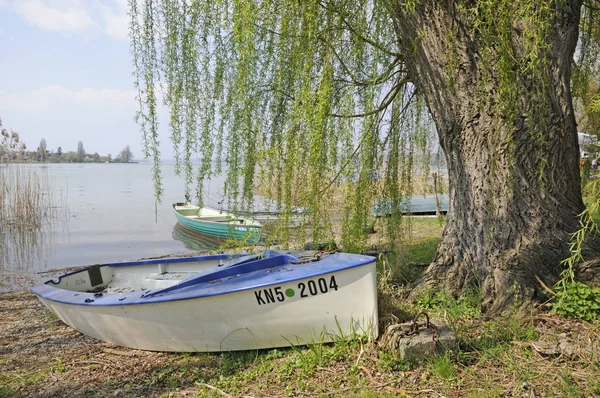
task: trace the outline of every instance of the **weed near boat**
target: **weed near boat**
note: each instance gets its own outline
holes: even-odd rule
[[[19,164],[5,164],[0,166],[0,270],[4,271],[19,268],[20,264],[25,265],[34,262],[36,257],[43,255],[44,250],[53,238],[52,233],[53,227],[67,221],[68,217],[68,210],[65,197],[54,189],[53,180],[44,166],[35,166]],[[0,290],[6,281],[2,280],[0,284]]]
[[[45,223],[56,218],[59,212],[65,207],[64,202],[54,190],[52,181],[45,167],[31,167],[27,165],[13,164],[0,166],[0,223],[5,226],[19,226],[32,229],[41,227]]]

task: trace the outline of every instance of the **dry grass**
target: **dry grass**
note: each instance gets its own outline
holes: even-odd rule
[[[34,228],[38,228],[50,220],[56,218],[59,211],[65,208],[64,201],[56,195],[53,189],[53,183],[45,168],[34,168],[23,165],[12,164],[0,166],[0,224],[5,225],[16,225]]]
[[[0,270],[6,271],[12,269],[19,268],[19,264],[24,264],[36,262],[53,239],[52,228],[55,224],[66,220],[68,211],[65,198],[54,190],[53,182],[48,173],[46,168],[15,164],[0,165]],[[3,282],[0,280],[0,292],[3,288]]]

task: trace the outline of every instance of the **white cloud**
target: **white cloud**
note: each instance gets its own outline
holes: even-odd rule
[[[13,3],[14,10],[30,23],[43,30],[58,31],[68,31],[73,32],[82,31],[93,27],[97,25],[88,14],[88,12],[79,0],[66,0],[60,1],[52,0],[48,1],[38,0],[20,0]]]
[[[105,33],[112,37],[120,39],[128,39],[128,25],[129,23],[126,11],[127,9],[127,0],[113,0],[112,7],[106,4],[105,2],[96,4],[98,7],[102,16]]]
[[[41,30],[60,32],[87,32],[91,31],[102,32],[111,37],[124,40],[128,40],[128,33],[127,0],[0,0],[0,8],[8,7],[32,25]]]
[[[84,118],[91,112],[102,114],[107,112],[111,113],[115,112],[120,113],[127,112],[132,116],[137,108],[134,91],[115,89],[100,89],[84,88],[77,90],[71,90],[60,85],[52,85],[40,89],[28,92],[10,92],[0,91],[0,109],[15,111],[35,115],[43,115],[49,112],[56,113],[63,113],[73,118]]]

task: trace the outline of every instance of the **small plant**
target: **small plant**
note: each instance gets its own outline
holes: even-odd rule
[[[472,319],[481,316],[481,295],[479,290],[474,289],[467,292],[462,296],[457,299],[448,293],[442,292],[425,291],[420,293],[415,300],[415,304],[420,308],[424,310],[432,310],[445,317],[454,319],[467,318]]]
[[[561,390],[562,396],[571,397],[584,397],[579,390],[578,386],[573,377],[571,371],[567,370],[559,374],[562,382]]]
[[[246,367],[256,362],[258,353],[254,351],[238,351],[236,352],[224,352],[221,356],[221,363],[219,369],[219,374],[224,376],[233,374],[237,371]]]
[[[552,311],[567,317],[576,318],[591,322],[592,321],[600,319],[600,288],[596,287],[591,287],[580,282],[572,282],[564,284],[564,288],[556,292],[555,300],[552,306]]]
[[[396,356],[388,352],[383,351],[379,353],[379,357],[377,363],[377,368],[384,372],[406,371],[410,369],[410,364]]]
[[[15,391],[8,385],[2,384],[0,384],[0,398],[5,398],[12,397],[15,395]]]
[[[62,359],[58,358],[56,359],[56,363],[54,367],[54,371],[61,373],[65,372],[67,369],[67,368],[61,360]]]
[[[423,309],[432,309],[437,307],[441,305],[445,301],[445,297],[441,293],[428,290],[429,291],[419,292],[419,293],[416,299],[415,304],[419,307]]]
[[[441,378],[448,379],[452,379],[455,375],[456,367],[448,353],[444,354],[446,355],[439,356],[432,359],[430,363],[430,368],[432,372],[436,375]]]
[[[558,291],[554,295],[553,311],[565,316],[590,321],[600,319],[600,288],[588,286],[580,282],[575,281],[575,271],[576,265],[584,261],[583,251],[586,236],[600,237],[600,228],[597,222],[600,218],[600,179],[595,179],[584,186],[586,208],[579,216],[580,229],[572,234],[570,244],[570,250],[571,256],[560,262],[565,268],[561,274],[561,278],[554,287]]]

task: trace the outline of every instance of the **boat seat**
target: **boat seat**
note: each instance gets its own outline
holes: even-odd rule
[[[229,223],[233,224],[235,223],[244,224],[244,220],[242,219],[237,220],[233,219],[229,219],[225,220],[211,220],[215,222]]]
[[[148,280],[172,280],[179,281],[184,280],[199,273],[196,271],[194,272],[166,272],[150,275],[145,278]]]
[[[217,216],[203,216],[199,217],[200,220],[205,221],[230,221],[231,219],[232,218],[225,216],[219,215]]]

